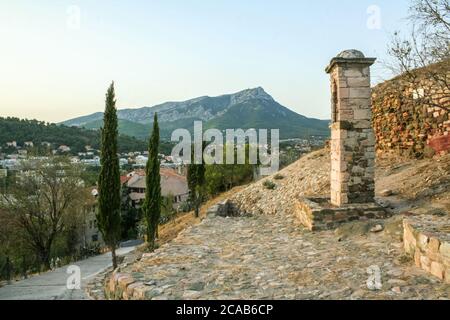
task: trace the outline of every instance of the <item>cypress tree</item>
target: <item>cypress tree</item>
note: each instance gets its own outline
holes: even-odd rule
[[[152,135],[151,135],[149,143],[149,153],[146,168],[146,193],[143,211],[147,226],[147,240],[150,250],[155,250],[155,240],[157,235],[159,222],[161,213],[161,188],[160,183],[161,179],[160,174],[160,163],[158,155],[160,138],[157,114],[155,113],[154,118]]]
[[[99,175],[98,186],[99,191],[97,221],[104,240],[111,250],[113,267],[117,268],[116,248],[120,239],[121,223],[120,209],[121,205],[120,178],[120,172],[119,159],[117,154],[118,148],[118,123],[116,111],[116,104],[114,86],[113,81],[107,92],[106,96],[104,118],[103,128],[101,130],[101,170]]]
[[[205,172],[206,170],[204,160],[202,155],[202,164],[190,164],[188,167],[187,177],[189,190],[190,190],[190,201],[193,205],[195,209],[195,217],[199,217],[200,206],[203,200],[205,180]],[[193,161],[194,159],[193,155],[192,157]],[[203,149],[205,147],[203,144]]]

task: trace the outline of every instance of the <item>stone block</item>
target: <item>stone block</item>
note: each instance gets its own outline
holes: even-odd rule
[[[350,121],[354,120],[354,110],[348,109],[344,109],[346,110],[339,110],[338,113],[338,120],[341,121]]]
[[[424,252],[427,250],[429,241],[429,237],[422,233],[419,233],[417,237],[417,245],[420,250]]]
[[[353,114],[354,120],[371,120],[372,114],[370,110],[371,109],[357,109],[359,110],[354,110]]]
[[[359,99],[359,98],[363,99],[367,99],[367,103],[370,103],[371,91],[370,87],[359,87],[361,88],[350,87],[349,91],[349,95],[351,99],[354,98]]]
[[[440,247],[440,254],[444,257],[446,257],[450,259],[450,243],[448,242],[443,242]]]
[[[416,266],[420,268],[422,267],[421,264],[421,257],[420,250],[416,249],[414,253],[414,261]]]
[[[349,68],[348,69],[344,69],[342,73],[344,77],[349,78],[359,78],[364,77],[364,74],[362,70],[361,69]]]
[[[437,277],[442,280],[444,280],[445,273],[445,269],[443,264],[433,261],[432,263],[431,261],[430,272],[431,274]]]
[[[346,83],[347,83],[349,87],[370,87],[370,78],[366,76],[361,76],[363,77],[356,77],[348,78]]]
[[[338,99],[346,99],[350,98],[350,88],[343,88],[341,87],[338,92]]]
[[[370,128],[371,126],[371,121],[367,119],[368,120],[355,120],[353,124],[355,129],[359,129]]]
[[[420,257],[420,264],[421,268],[427,272],[430,272],[431,270],[431,261],[427,256],[423,255],[422,255]]]
[[[335,129],[331,130],[331,139],[339,141],[341,139],[346,139],[348,136],[348,131],[346,130],[340,130]]]
[[[428,242],[427,250],[431,253],[439,253],[440,243],[439,239],[433,237],[429,239],[429,244]]]

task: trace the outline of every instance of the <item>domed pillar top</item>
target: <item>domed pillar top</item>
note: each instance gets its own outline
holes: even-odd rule
[[[343,64],[359,64],[367,66],[369,66],[373,65],[376,60],[376,58],[366,58],[364,54],[361,51],[353,49],[348,49],[350,50],[345,50],[340,53],[330,61],[329,65],[327,67],[325,72],[330,73],[336,65]]]

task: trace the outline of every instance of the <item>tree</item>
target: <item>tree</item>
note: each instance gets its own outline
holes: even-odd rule
[[[30,163],[24,166],[15,183],[11,185],[7,194],[3,194],[1,203],[11,224],[11,230],[15,230],[13,236],[24,239],[25,243],[30,247],[39,259],[41,265],[48,269],[50,266],[51,252],[57,238],[66,232],[68,227],[86,198],[86,190],[83,185],[80,168],[72,165],[67,158],[54,157],[45,162]],[[12,245],[15,249],[18,240]]]
[[[150,250],[155,250],[155,240],[157,236],[159,222],[161,214],[161,187],[160,183],[161,179],[160,174],[159,147],[159,142],[160,138],[157,114],[155,113],[154,118],[152,134],[149,141],[149,155],[146,167],[146,193],[143,207],[143,211],[147,226],[147,240]]]
[[[228,191],[234,187],[248,183],[252,181],[254,177],[254,172],[256,165],[250,164],[249,153],[251,148],[247,143],[246,145],[245,164],[237,164],[237,155],[235,151],[234,158],[234,164],[226,164],[225,162],[227,150],[226,146],[223,147],[223,164],[214,164],[206,166],[205,175],[206,185],[205,189],[210,196],[214,196],[222,192]]]
[[[190,164],[188,167],[187,177],[188,185],[190,192],[190,200],[195,210],[195,217],[199,217],[199,211],[201,204],[204,200],[205,182],[205,170],[206,172],[204,160],[202,154],[202,164]]]
[[[397,31],[388,49],[388,53],[392,57],[392,61],[386,65],[396,74],[405,74],[404,80],[415,90],[410,97],[415,104],[424,105],[450,111],[450,0],[413,0],[410,9],[411,15],[407,18],[411,24],[411,31],[408,37],[402,37]],[[433,83],[433,89],[422,85],[423,79],[430,79]]]
[[[120,208],[121,210],[120,173],[119,159],[117,154],[118,148],[117,144],[118,136],[118,123],[116,111],[116,104],[114,86],[114,81],[110,86],[107,92],[106,97],[104,117],[104,125],[101,131],[101,169],[98,182],[98,187],[99,191],[97,221],[104,240],[111,250],[113,267],[117,269],[117,263],[116,250],[119,239],[120,241],[121,225],[121,221]]]

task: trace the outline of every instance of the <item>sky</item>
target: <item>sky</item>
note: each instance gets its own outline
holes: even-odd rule
[[[281,104],[303,115],[323,119],[330,119],[329,78],[324,69],[332,57],[345,49],[359,49],[369,56],[385,62],[387,45],[393,33],[406,28],[409,0],[318,0],[314,1],[298,0],[93,0],[0,0],[0,115],[57,122],[103,110],[105,93],[111,81],[115,81],[118,108],[135,108],[154,105],[168,101],[180,101],[205,95],[216,96],[261,86]],[[373,66],[372,79],[374,83],[390,78],[381,64]]]

